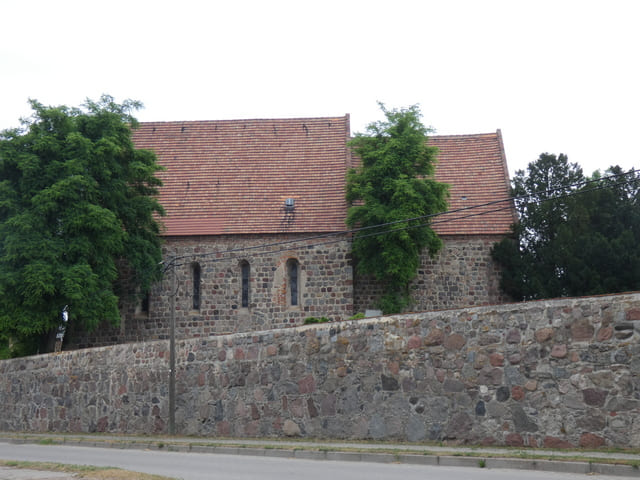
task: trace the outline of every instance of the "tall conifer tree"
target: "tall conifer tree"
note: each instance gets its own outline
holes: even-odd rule
[[[610,167],[603,178],[598,171],[590,178],[585,178],[579,165],[568,161],[567,156],[544,153],[524,171],[517,171],[512,183],[512,194],[517,198],[516,205],[520,221],[515,225],[513,238],[501,241],[493,247],[492,256],[502,267],[501,287],[515,299],[522,300],[613,293],[640,289],[640,175],[636,172],[624,172],[618,167]]]

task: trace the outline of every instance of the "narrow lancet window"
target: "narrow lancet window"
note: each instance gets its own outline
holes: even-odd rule
[[[192,263],[192,282],[193,286],[192,297],[192,308],[199,311],[201,303],[201,288],[200,290],[201,282],[201,266],[197,263]]]
[[[149,312],[150,295],[151,294],[147,293],[142,297],[141,302],[141,311],[146,314],[150,313]]]
[[[241,308],[249,308],[250,286],[250,266],[248,262],[244,261],[241,264]]]
[[[299,265],[298,261],[294,259],[290,259],[287,263],[288,277],[288,285],[289,301],[291,306],[297,306],[299,303]]]

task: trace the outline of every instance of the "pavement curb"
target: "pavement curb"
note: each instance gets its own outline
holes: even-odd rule
[[[477,451],[474,456],[463,454],[443,455],[431,453],[385,453],[361,451],[343,451],[328,444],[313,449],[305,448],[266,446],[251,444],[244,446],[238,441],[239,446],[203,445],[181,442],[172,442],[169,438],[153,441],[131,441],[117,442],[71,439],[52,443],[60,445],[122,449],[130,449],[229,455],[239,455],[324,461],[338,461],[380,463],[394,463],[431,466],[440,466],[474,468],[528,470],[578,474],[594,474],[640,478],[640,469],[629,465],[601,463],[571,459],[564,460],[560,458],[551,460],[514,458],[493,456],[482,456],[482,451]],[[39,443],[33,439],[4,437],[0,436],[0,441],[18,444]]]

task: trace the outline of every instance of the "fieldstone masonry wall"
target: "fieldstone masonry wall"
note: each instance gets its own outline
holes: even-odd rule
[[[640,294],[533,302],[406,315],[178,341],[177,402],[177,433],[184,435],[229,436],[293,436],[467,443],[548,447],[640,447]],[[0,429],[8,431],[68,431],[83,432],[166,433],[168,413],[168,343],[161,341],[70,352],[0,362]]]
[[[421,264],[410,288],[413,304],[408,307],[413,311],[426,311],[505,303],[512,300],[500,290],[500,269],[491,256],[491,249],[495,242],[502,240],[502,236],[443,236],[443,248],[433,259],[425,251],[421,257]],[[384,292],[385,286],[365,276],[356,275],[354,279],[354,299],[355,311],[363,312],[367,309],[374,308],[378,300]]]
[[[332,320],[343,319],[353,315],[353,278],[351,262],[350,243],[343,237],[311,238],[307,235],[282,234],[278,235],[244,235],[197,237],[168,237],[165,242],[163,256],[167,261],[176,256],[176,310],[175,317],[177,338],[189,338],[270,329],[302,324],[306,317],[326,317]],[[122,318],[120,327],[105,325],[90,333],[74,331],[71,324],[67,344],[72,349],[169,338],[170,308],[173,270],[167,269],[162,282],[155,285],[151,293],[148,312],[141,311],[140,302],[135,300],[135,292],[130,292],[129,299],[122,307]],[[291,305],[288,287],[287,263],[290,259],[299,263],[299,305]],[[245,261],[250,267],[248,307],[243,307],[241,301],[242,290],[241,265]],[[200,303],[198,309],[193,309],[193,267],[196,263],[200,268]]]
[[[282,234],[269,236],[248,235],[166,238],[163,257],[168,261],[174,256],[180,256],[176,270],[176,328],[178,338],[207,337],[214,335],[254,331],[298,325],[307,317],[326,317],[335,321],[349,318],[355,313],[377,308],[377,301],[384,292],[384,285],[369,278],[353,274],[349,240],[334,237],[310,239],[306,236]],[[443,250],[433,258],[423,253],[417,276],[410,287],[414,303],[408,307],[412,311],[425,311],[504,303],[511,300],[499,289],[500,273],[490,254],[493,244],[503,238],[498,236],[445,236]],[[151,292],[148,311],[143,311],[134,290],[123,296],[121,325],[116,327],[106,324],[89,333],[75,330],[71,322],[65,339],[67,348],[85,348],[130,342],[167,339],[170,321],[170,299],[172,270],[167,270],[163,281],[155,285]],[[288,304],[286,263],[290,259],[297,259],[300,267],[300,304],[294,307]],[[247,309],[241,306],[241,262],[247,262],[250,267],[250,300]],[[200,308],[193,310],[193,267],[196,263],[201,267]]]

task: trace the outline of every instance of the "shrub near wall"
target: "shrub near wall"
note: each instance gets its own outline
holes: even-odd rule
[[[407,315],[199,339],[178,342],[177,403],[177,432],[183,434],[218,436],[292,436],[423,441],[559,447],[640,446],[640,294],[536,302]],[[130,432],[166,432],[166,343],[160,342],[1,362],[1,400],[7,407],[0,415],[1,430],[95,430]],[[75,384],[60,380],[60,376],[73,377]]]

